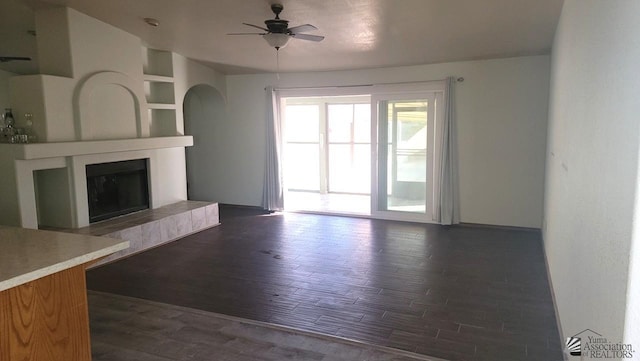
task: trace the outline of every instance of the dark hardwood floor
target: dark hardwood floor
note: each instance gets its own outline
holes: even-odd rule
[[[221,207],[221,225],[174,242],[90,271],[86,274],[89,289],[114,293],[326,333],[452,360],[538,360],[551,361],[563,359],[546,272],[540,236],[536,231],[464,226],[454,227],[304,214],[265,214],[252,209]]]

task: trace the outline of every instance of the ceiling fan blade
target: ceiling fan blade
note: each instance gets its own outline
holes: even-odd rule
[[[324,38],[324,36],[320,36],[307,34],[292,34],[293,37],[297,39],[307,40],[312,41],[319,42],[323,40]]]
[[[0,56],[0,62],[7,62],[17,60],[26,61],[28,61],[33,60],[29,57],[18,57],[10,56],[6,57]]]
[[[264,35],[267,33],[227,33],[227,35]]]
[[[314,26],[310,24],[303,24],[305,25],[296,26],[288,29],[289,32],[293,34],[301,33],[306,32],[317,30],[317,27]]]
[[[266,28],[256,25],[247,23],[242,23],[245,25],[260,29],[260,30],[264,30],[264,31],[268,32],[270,31]]]

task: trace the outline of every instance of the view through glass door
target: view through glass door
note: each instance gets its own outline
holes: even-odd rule
[[[436,182],[439,162],[437,161],[436,152],[439,148],[439,138],[436,133],[436,118],[438,114],[437,103],[442,97],[442,93],[431,92],[422,94],[392,95],[378,95],[373,97],[372,106],[377,116],[377,156],[371,161],[377,164],[377,169],[374,175],[375,182],[372,203],[373,214],[385,218],[419,221],[432,221],[435,205]]]
[[[332,213],[365,215],[380,218],[433,223],[437,204],[440,150],[440,127],[443,111],[444,82],[430,82],[376,87],[371,95],[353,96],[282,96],[283,146],[283,161],[285,196],[285,210],[299,210]]]
[[[366,215],[370,214],[371,170],[371,109],[369,96],[351,96],[335,97],[285,98],[283,115],[284,121],[284,184],[287,191],[285,195],[285,209]]]

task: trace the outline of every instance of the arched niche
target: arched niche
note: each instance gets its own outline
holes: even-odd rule
[[[190,200],[215,201],[217,197],[215,193],[215,185],[219,183],[220,171],[216,162],[224,155],[220,140],[223,135],[221,131],[222,124],[226,119],[227,115],[226,102],[222,94],[216,89],[210,85],[200,84],[190,88],[184,98],[183,107],[185,134],[194,136],[194,146],[186,148],[187,179],[188,195]]]
[[[74,107],[77,136],[78,140],[121,139],[149,137],[149,129],[146,100],[141,85],[123,73],[107,71],[93,74],[79,85],[74,97]]]

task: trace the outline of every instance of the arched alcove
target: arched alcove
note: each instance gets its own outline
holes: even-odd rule
[[[220,131],[222,122],[226,119],[226,103],[221,93],[211,86],[202,84],[190,88],[184,98],[183,107],[185,130],[185,135],[192,135],[194,139],[194,145],[186,149],[188,199],[192,200],[211,201],[216,201],[217,196],[214,192],[213,185],[217,184],[218,170],[215,163],[222,155],[222,148],[219,140],[221,136]]]
[[[144,103],[144,95],[133,79],[125,74],[117,72],[106,71],[95,73],[79,84],[74,97],[74,106],[77,140],[94,140],[149,137],[146,101]]]

